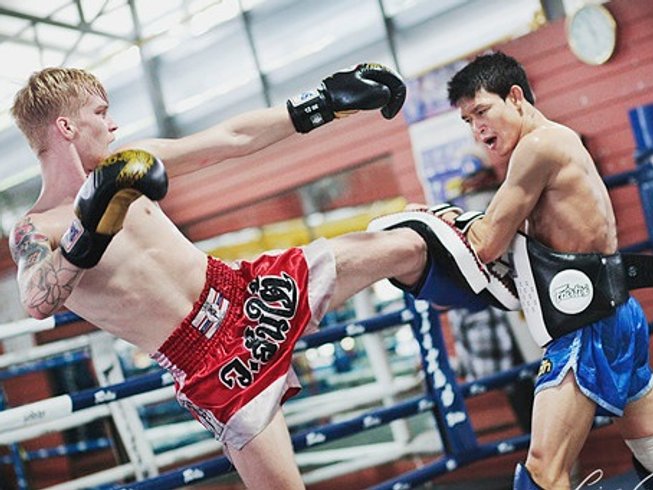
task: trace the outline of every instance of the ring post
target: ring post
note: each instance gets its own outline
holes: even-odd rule
[[[453,371],[449,363],[445,344],[438,313],[425,301],[414,301],[410,296],[406,295],[407,308],[415,314],[411,324],[415,338],[419,345],[422,358],[422,367],[425,373],[425,380],[428,397],[434,402],[433,412],[444,446],[446,455],[456,456],[476,450],[478,446],[477,439],[466,408],[462,392],[459,388]]]
[[[653,244],[653,103],[632,108],[629,112],[629,118],[635,142],[636,142],[635,158],[637,174],[637,181],[648,234],[649,242]]]
[[[134,467],[137,480],[142,480],[159,474],[155,459],[152,447],[147,441],[145,434],[145,429],[132,399],[126,398],[109,404],[110,412],[123,446],[130,462]],[[91,343],[91,358],[100,387],[114,386],[125,381],[120,362],[114,348],[114,337],[106,333],[95,337]]]
[[[362,341],[372,368],[376,382],[385,387],[389,390],[394,382],[394,377],[387,352],[380,333],[370,333],[362,335]],[[372,318],[375,314],[371,289],[367,288],[355,295],[353,299],[354,307],[356,314],[356,318],[363,319]],[[405,420],[397,420],[390,423],[390,427],[394,441],[404,444],[407,444],[411,437],[409,426]],[[383,397],[383,406],[391,406],[397,402],[393,395],[388,394]]]

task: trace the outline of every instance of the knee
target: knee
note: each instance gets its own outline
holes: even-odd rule
[[[402,275],[407,274],[417,274],[421,276],[427,261],[427,248],[426,243],[420,235],[410,228],[398,228],[382,232],[382,238],[385,244],[384,249],[389,247],[391,252],[392,262],[399,268]]]
[[[530,474],[533,481],[543,488],[549,488],[550,482],[552,479],[548,473],[549,469],[543,460],[537,457],[535,457],[529,452],[526,464],[525,466]]]
[[[398,229],[388,230],[392,234],[391,243],[394,243],[397,248],[405,252],[408,256],[420,259],[427,253],[427,246],[425,240],[415,231],[409,228],[396,228]]]

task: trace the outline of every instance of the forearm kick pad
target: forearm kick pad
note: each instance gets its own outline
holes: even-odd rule
[[[409,288],[393,279],[389,280],[397,287],[412,294],[417,298],[429,301],[440,309],[463,308],[478,310],[493,305],[506,310],[519,309],[519,301],[507,268],[503,268],[503,275],[498,272],[501,268],[496,264],[482,264],[463,233],[451,224],[427,210],[401,212],[379,217],[371,221],[367,231],[380,231],[404,227],[411,228],[421,236],[427,244],[428,254],[428,264],[423,276],[415,286]]]
[[[577,329],[611,315],[617,307],[627,301],[629,286],[622,254],[603,255],[596,253],[563,253],[552,250],[528,236],[518,232],[512,243],[512,261],[514,272],[513,276],[529,330],[538,345],[545,346],[553,340]],[[643,279],[639,287],[645,287]]]

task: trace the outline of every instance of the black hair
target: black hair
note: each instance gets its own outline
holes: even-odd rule
[[[523,67],[517,60],[501,52],[478,56],[453,76],[448,84],[448,98],[452,106],[456,106],[461,99],[473,98],[479,90],[483,89],[491,93],[495,93],[505,100],[512,86],[516,85],[520,86],[527,101],[534,105],[535,99]]]

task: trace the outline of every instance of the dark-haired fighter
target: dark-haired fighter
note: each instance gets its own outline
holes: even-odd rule
[[[449,99],[470,127],[476,140],[485,145],[491,164],[503,181],[482,219],[474,221],[465,234],[483,263],[492,262],[505,253],[519,229],[526,232],[530,245],[527,254],[514,253],[538,262],[536,274],[545,278],[547,267],[557,268],[563,261],[573,265],[562,274],[555,274],[540,300],[541,305],[552,303],[544,313],[545,319],[555,318],[561,322],[548,324],[553,335],[542,342],[547,344],[537,381],[532,423],[532,438],[526,465],[518,468],[513,486],[517,489],[570,489],[569,472],[585,441],[597,411],[612,416],[622,435],[642,468],[653,471],[653,381],[648,361],[648,324],[640,306],[628,293],[621,268],[612,266],[619,261],[616,223],[608,193],[591,156],[574,130],[547,119],[534,105],[534,98],[524,70],[516,60],[502,53],[479,56],[458,72],[449,82]],[[607,280],[587,281],[590,268],[595,267],[596,276]],[[607,311],[596,316],[593,307],[599,303]],[[529,270],[517,268],[517,278]],[[588,319],[579,325],[577,319]]]
[[[50,68],[34,74],[16,96],[11,112],[41,162],[43,190],[34,206],[14,227],[9,244],[18,267],[18,279],[24,308],[34,317],[44,318],[64,306],[92,323],[142,348],[172,373],[176,380],[178,400],[229,449],[230,456],[248,488],[290,489],[303,487],[279,405],[299,388],[290,364],[294,341],[317,325],[327,308],[334,307],[363,288],[389,275],[411,284],[422,275],[426,260],[424,240],[411,230],[350,234],[329,241],[321,239],[307,246],[263,255],[254,261],[229,265],[205,255],[182,235],[153,200],[162,199],[168,185],[161,161],[171,175],[188,172],[261,149],[298,131],[307,132],[338,117],[363,109],[380,109],[385,118],[395,117],[403,103],[406,89],[400,77],[381,65],[363,64],[327,77],[319,89],[290,100],[286,106],[245,113],[201,132],[177,139],[151,139],[132,144],[130,149],[109,155],[117,126],[108,115],[108,97],[98,79],[84,70]]]
[[[612,415],[627,445],[632,449],[638,474],[646,481],[643,488],[653,487],[653,380],[648,360],[648,324],[639,303],[627,294],[630,288],[651,287],[650,280],[631,281],[631,269],[626,276],[626,256],[617,253],[617,230],[609,196],[592,159],[575,132],[546,118],[534,105],[534,98],[525,71],[516,60],[502,53],[479,56],[449,80],[449,98],[473,132],[475,140],[486,147],[490,163],[503,182],[485,213],[459,210],[445,203],[431,208],[413,209],[376,219],[370,225],[369,230],[413,229],[422,235],[429,248],[429,264],[423,277],[409,285],[393,279],[394,284],[442,307],[480,307],[492,304],[509,310],[517,307],[517,292],[532,336],[546,350],[538,376],[532,422],[532,438],[526,465],[519,465],[515,474],[514,489],[570,489],[569,473],[587,437],[595,412]]]

